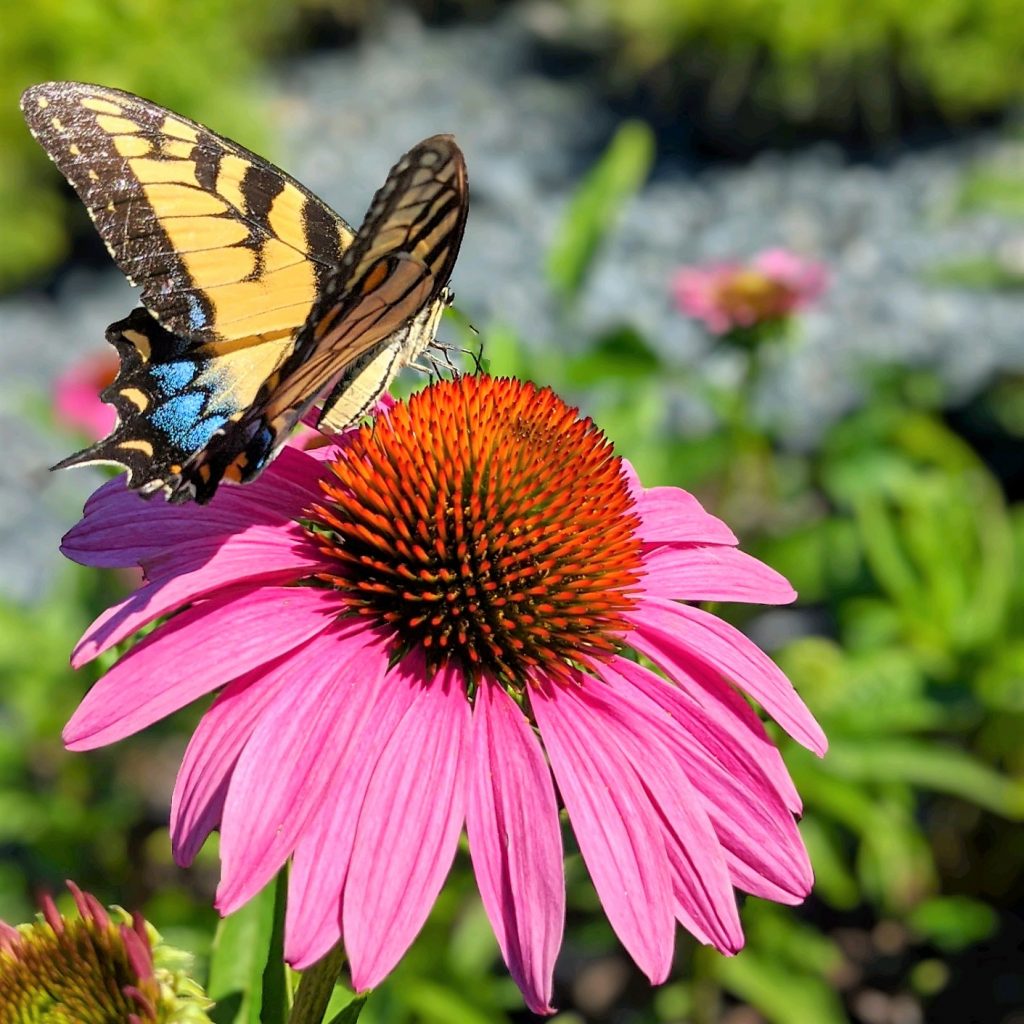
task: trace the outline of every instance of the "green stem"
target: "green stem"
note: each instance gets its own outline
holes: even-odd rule
[[[345,961],[345,953],[340,943],[302,974],[291,1013],[288,1019],[288,1024],[321,1024],[335,985]]]

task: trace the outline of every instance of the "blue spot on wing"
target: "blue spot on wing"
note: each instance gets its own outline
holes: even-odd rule
[[[207,317],[200,300],[195,294],[188,294],[187,299],[189,310],[188,317],[190,326],[193,330],[198,331],[204,328],[207,323]]]
[[[228,416],[217,413],[200,418],[206,396],[198,392],[173,397],[158,407],[150,418],[151,425],[163,433],[177,449],[190,454],[205,446],[215,432],[227,422]]]
[[[205,402],[205,394],[194,392],[173,397],[155,409],[151,416],[151,424],[178,444],[182,443],[179,440],[195,427]]]
[[[249,444],[248,448],[254,469],[262,469],[268,461],[275,437],[274,433],[264,425]]]
[[[197,422],[181,439],[181,445],[184,450],[197,451],[206,445],[214,433],[227,422],[228,418],[222,415],[211,415]]]
[[[151,366],[149,371],[151,376],[164,391],[174,393],[182,391],[195,377],[198,367],[194,361],[184,360],[176,360],[171,362]]]

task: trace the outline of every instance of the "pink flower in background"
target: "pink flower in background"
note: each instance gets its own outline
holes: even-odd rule
[[[66,428],[80,433],[94,441],[106,437],[114,428],[116,421],[116,412],[113,406],[105,403],[99,397],[101,391],[113,381],[119,366],[118,356],[112,351],[92,354],[80,359],[58,377],[54,389],[53,399],[54,413],[58,422]]]
[[[781,575],[738,550],[732,531],[680,488],[645,488],[595,427],[549,390],[475,375],[435,384],[326,449],[286,448],[256,483],[221,489],[208,507],[144,503],[117,479],[97,491],[62,546],[68,556],[87,565],[142,565],[148,582],[90,626],[72,656],[80,666],[162,616],[172,616],[127,652],[88,693],[64,731],[68,747],[83,751],[122,739],[212,691],[219,691],[189,743],[172,798],[171,835],[176,860],[189,864],[213,828],[221,831],[218,909],[229,914],[257,893],[291,857],[284,953],[293,967],[306,968],[342,939],[357,991],[375,986],[394,967],[421,928],[447,876],[464,825],[480,894],[509,970],[534,1012],[551,1012],[552,976],[565,916],[559,796],[610,922],[629,953],[653,982],[664,981],[671,967],[676,922],[727,954],[744,943],[733,888],[785,903],[801,902],[813,880],[795,821],[801,803],[777,750],[735,683],[797,740],[820,755],[826,738],[779,668],[740,631],[686,601],[790,602],[795,593]],[[663,675],[625,656],[642,653]]]
[[[682,267],[677,271],[673,284],[677,305],[684,314],[700,321],[714,334],[723,334],[738,328],[749,328],[783,319],[808,305],[821,295],[827,284],[827,271],[823,264],[807,260],[780,247],[759,253],[749,264],[727,263]]]

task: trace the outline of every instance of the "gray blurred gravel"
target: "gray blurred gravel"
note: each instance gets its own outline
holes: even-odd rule
[[[498,321],[535,344],[575,345],[600,329],[632,323],[671,361],[727,381],[740,370],[731,354],[715,347],[674,311],[667,288],[673,269],[683,263],[743,257],[779,244],[827,261],[834,277],[824,301],[804,318],[800,344],[777,352],[761,400],[767,413],[783,421],[792,444],[811,444],[822,426],[858,403],[858,366],[878,360],[934,366],[957,393],[968,395],[999,369],[1024,369],[1024,299],[1010,293],[984,293],[927,284],[923,275],[938,263],[997,254],[1024,265],[1024,231],[994,216],[953,216],[959,178],[973,163],[999,161],[1020,172],[1021,148],[992,135],[905,156],[884,169],[848,165],[827,146],[788,156],[766,154],[746,166],[658,177],[626,211],[615,237],[601,255],[580,306],[577,338],[561,335],[542,273],[544,256],[576,180],[614,128],[612,117],[577,84],[541,79],[527,67],[524,31],[511,19],[489,26],[424,30],[413,19],[399,18],[358,50],[314,56],[278,71],[270,110],[281,130],[277,161],[356,224],[392,162],[416,140],[436,132],[453,131],[468,156],[473,208],[454,282],[459,307],[481,328]],[[131,308],[131,291],[116,271],[72,275],[55,300],[16,296],[0,301],[0,426],[7,441],[0,465],[0,596],[43,598],[61,567],[56,545],[99,478],[87,470],[51,475],[44,468],[69,451],[69,441],[35,427],[55,373],[81,354],[103,348],[103,328]]]

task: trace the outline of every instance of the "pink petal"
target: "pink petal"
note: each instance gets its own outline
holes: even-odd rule
[[[684,670],[681,662],[665,658],[659,648],[635,631],[629,637],[630,645],[657,664],[671,676],[672,684],[662,680],[664,686],[648,694],[672,714],[683,718],[691,707],[696,706],[713,734],[734,740],[736,745],[748,752],[767,777],[789,811],[798,815],[802,812],[802,803],[779,751],[765,730],[764,724],[744,698],[717,672],[690,658]]]
[[[369,738],[375,765],[360,812],[343,899],[343,935],[354,989],[361,992],[378,984],[401,958],[424,923],[446,877],[455,854],[465,812],[471,716],[461,671],[446,667],[431,680],[414,681],[407,691],[408,711],[390,736]]]
[[[569,696],[587,705],[591,714],[600,720],[602,730],[626,752],[659,817],[671,868],[675,916],[701,940],[730,955],[742,947],[743,937],[726,859],[701,798],[685,772],[686,760],[681,758],[677,738],[658,707],[645,699],[608,666],[602,666],[603,681],[588,680]]]
[[[685,674],[687,664],[695,659],[722,673],[751,695],[795,740],[820,756],[827,750],[827,741],[822,730],[781,670],[761,650],[739,631],[722,620],[700,609],[654,597],[647,597],[629,617],[637,632],[658,648],[660,661],[679,662]]]
[[[737,538],[725,523],[706,512],[694,496],[677,487],[662,486],[645,489],[636,494],[636,510],[642,521],[637,533],[645,543],[682,543],[686,542],[733,545],[738,543]]]
[[[323,559],[312,542],[296,523],[251,526],[236,534],[206,539],[192,544],[183,552],[173,552],[171,565],[162,565],[158,574],[149,568],[151,580],[123,601],[105,610],[88,629],[73,651],[71,662],[76,669],[135,633],[146,624],[220,588],[258,582],[265,584],[290,582],[323,568]]]
[[[721,545],[662,545],[644,551],[643,560],[645,574],[641,582],[645,591],[652,596],[691,601],[735,601],[764,604],[786,604],[796,599],[796,592],[784,577],[760,561],[734,548]]]
[[[531,703],[551,765],[583,857],[611,925],[633,959],[655,985],[665,980],[671,967],[674,939],[672,871],[665,845],[661,820],[641,782],[629,753],[574,687],[552,684],[531,689]]]
[[[290,677],[289,686],[281,688],[244,747],[230,782],[221,825],[221,880],[215,904],[223,915],[232,913],[266,885],[290,855],[309,818],[323,800],[331,798],[329,788],[366,715],[370,696],[377,688],[387,668],[387,652],[361,620],[343,622],[317,636],[280,666]]]
[[[470,768],[467,825],[473,867],[482,899],[508,968],[533,1013],[554,1013],[551,1003],[554,964],[561,944],[565,915],[563,855],[557,805],[551,775],[540,746],[521,709],[498,685],[485,680],[477,691],[473,720],[474,738]]]
[[[789,903],[801,902],[810,890],[813,880],[809,860],[792,816],[775,787],[748,750],[706,714],[700,702],[648,670],[623,658],[601,669],[609,689],[644,713],[649,723],[647,732],[660,734],[694,786],[725,852],[736,884],[759,895]]]
[[[150,634],[119,660],[86,695],[62,733],[68,749],[87,750],[113,742],[142,729],[206,693],[237,678],[291,650],[325,629],[346,606],[334,591],[306,588],[262,587],[256,591],[232,590],[190,607]]]
[[[360,809],[364,803],[369,782],[376,766],[379,749],[393,733],[408,710],[411,687],[421,686],[426,673],[422,658],[414,654],[408,656],[386,674],[380,687],[366,686],[367,716],[359,735],[338,767],[331,798],[323,803],[298,839],[293,857],[289,883],[285,937],[285,959],[296,969],[303,970],[327,953],[341,938],[342,893],[351,858]]]
[[[229,684],[200,721],[189,742],[176,782],[171,802],[170,829],[172,848],[176,863],[183,867],[190,865],[211,831],[220,824],[228,784],[239,754],[251,735],[264,710],[290,678],[288,656],[273,667],[263,666]]]
[[[148,501],[126,487],[122,476],[100,487],[86,502],[83,519],[64,536],[60,550],[69,558],[84,565],[103,567],[130,567],[168,550],[185,551],[199,539],[231,535],[255,523],[281,523],[298,517],[305,508],[322,494],[317,482],[324,471],[320,460],[304,452],[286,446],[263,476],[241,488],[224,484],[208,505],[168,504],[157,496]]]

